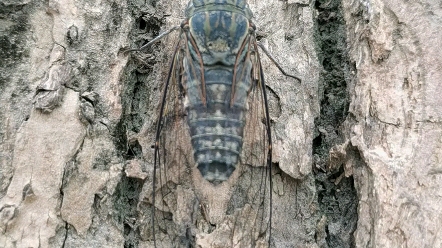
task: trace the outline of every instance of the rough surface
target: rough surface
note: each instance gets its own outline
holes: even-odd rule
[[[341,166],[342,160],[334,166],[329,162],[329,154],[334,146],[344,141],[342,125],[348,113],[349,97],[347,89],[352,77],[351,73],[352,65],[348,57],[346,28],[341,1],[317,0],[314,5],[317,11],[317,29],[315,41],[317,45],[318,57],[323,68],[320,79],[320,115],[315,120],[315,126],[313,144],[313,157],[314,165],[313,169],[318,195],[318,201],[322,220],[318,224],[317,241],[321,247],[355,247],[354,234],[358,219],[357,213],[358,205],[357,194],[351,174],[346,173]]]
[[[2,233],[8,232],[8,239],[1,242],[8,247],[13,245],[11,241],[15,241],[17,247],[30,247],[49,246],[50,240],[55,234],[56,230],[64,226],[59,214],[60,196],[60,187],[62,183],[65,164],[80,146],[85,134],[85,129],[77,117],[77,112],[79,108],[78,94],[70,90],[65,96],[64,104],[58,108],[51,114],[43,114],[36,110],[32,112],[30,117],[21,127],[17,133],[12,165],[14,166],[14,176],[10,183],[6,194],[0,202],[2,208]]]
[[[1,6],[0,27],[2,61],[1,68],[0,164],[0,198],[0,247],[52,247],[121,246],[124,242],[121,224],[113,220],[115,190],[120,180],[124,163],[120,151],[115,148],[115,130],[121,116],[120,83],[122,71],[127,62],[127,57],[118,55],[119,50],[129,44],[127,37],[132,19],[127,12],[125,1],[100,3],[63,1],[31,2],[24,1],[2,1]]]
[[[297,74],[304,80],[300,83],[283,76],[265,55],[261,56],[268,88],[274,141],[274,199],[273,246],[278,247],[441,247],[442,241],[438,223],[442,222],[441,186],[442,100],[441,50],[442,8],[436,1],[425,0],[396,1],[379,0],[363,1],[250,0],[259,39],[289,73]],[[152,247],[151,212],[153,137],[162,88],[177,33],[172,34],[142,53],[124,54],[124,49],[138,47],[168,28],[181,24],[187,0],[109,1],[9,1],[0,2],[0,167],[0,247]],[[218,204],[223,195],[232,194],[231,189],[195,191],[196,187],[204,188],[204,182],[189,174],[185,180],[167,182],[174,190],[164,201],[172,207],[160,211],[169,222],[181,228],[187,223],[198,220],[190,229],[170,229],[162,241],[201,247],[224,247],[230,243],[240,244],[242,235],[247,234],[247,228],[232,228],[233,223],[251,224],[243,215],[255,211],[247,206]],[[241,194],[247,178],[240,178],[233,194]],[[169,174],[175,176],[187,173],[184,166],[178,166]]]
[[[440,3],[433,1],[350,1],[344,0],[343,3],[348,35],[348,43],[351,60],[355,64],[354,78],[349,86],[351,101],[348,117],[344,125],[347,140],[338,154],[346,154],[346,172],[353,175],[359,200],[358,223],[355,238],[357,247],[442,247],[440,224],[442,218],[440,165],[441,149],[442,90],[441,51],[442,11]]]

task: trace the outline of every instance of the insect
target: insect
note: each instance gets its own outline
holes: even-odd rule
[[[186,18],[179,27],[173,27],[137,50],[141,50],[156,42],[175,30],[180,30],[179,39],[174,50],[160,105],[154,145],[154,164],[151,201],[152,207],[152,239],[155,247],[211,246],[222,247],[247,247],[266,246],[271,244],[272,204],[272,144],[269,112],[263,71],[258,50],[259,45],[284,75],[301,80],[297,77],[286,73],[257,41],[251,11],[245,0],[194,0],[189,2],[185,11]]]

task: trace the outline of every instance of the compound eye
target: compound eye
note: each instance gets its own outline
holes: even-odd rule
[[[180,27],[184,30],[188,30],[189,28],[189,22],[187,18],[185,21],[184,19],[180,25]]]
[[[249,22],[249,28],[251,31],[255,31],[256,29],[256,27],[254,23],[253,22]]]

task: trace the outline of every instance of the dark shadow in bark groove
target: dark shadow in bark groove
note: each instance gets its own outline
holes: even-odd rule
[[[137,221],[138,212],[137,211],[137,206],[139,199],[139,195],[142,189],[143,180],[134,178],[130,178],[123,176],[121,180],[116,189],[114,197],[114,208],[118,214],[115,217],[118,224],[122,224],[124,229],[123,230],[123,234],[125,239],[124,248],[131,248],[138,247],[139,238],[140,236]]]
[[[330,149],[335,145],[344,143],[344,136],[341,130],[341,126],[348,113],[349,99],[347,85],[350,79],[352,66],[349,61],[346,49],[346,28],[342,13],[341,1],[317,0],[315,4],[318,15],[315,39],[319,60],[323,67],[321,78],[319,93],[321,97],[321,110],[320,115],[315,121],[315,137],[313,141],[314,167],[315,180],[318,191],[318,200],[324,223],[318,224],[322,230],[317,230],[317,242],[320,247],[346,248],[355,246],[353,234],[356,228],[358,202],[357,193],[355,189],[353,177],[345,177],[342,166],[338,171],[327,171],[327,164]],[[321,232],[326,235],[321,236]]]
[[[116,127],[114,134],[115,139],[114,143],[120,154],[126,161],[133,160],[138,160],[143,161],[143,148],[139,141],[133,137],[141,131],[144,124],[152,114],[149,111],[152,101],[151,94],[155,94],[153,88],[155,84],[151,81],[156,79],[152,74],[154,66],[158,57],[156,53],[155,46],[143,52],[134,52],[129,54],[130,58],[127,65],[122,79],[124,83],[121,99],[123,110],[122,117]],[[123,174],[113,196],[116,223],[123,229],[124,243],[124,248],[134,248],[139,246],[140,242],[143,238],[140,230],[139,211],[138,207],[140,194],[143,188],[144,180],[137,178],[131,178],[127,177]],[[136,21],[133,26],[132,41],[133,47],[138,47],[147,42],[146,37],[155,37],[160,32],[161,18],[151,15],[146,12],[146,6],[140,6],[135,2],[129,2],[128,4],[133,6],[132,10]],[[146,208],[150,211],[150,207]]]

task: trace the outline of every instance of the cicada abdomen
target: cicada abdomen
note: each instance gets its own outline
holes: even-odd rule
[[[255,34],[255,28],[251,20],[252,13],[245,0],[194,0],[189,2],[185,11],[186,19],[181,23],[179,40],[173,55],[161,102],[155,145],[154,174],[152,192],[153,216],[152,223],[155,246],[191,246],[212,247],[253,247],[270,245],[271,233],[271,137],[270,124],[263,73],[261,66]]]

